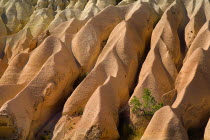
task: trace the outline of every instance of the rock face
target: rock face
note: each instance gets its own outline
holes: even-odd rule
[[[205,139],[207,140],[210,139],[210,123],[208,122],[207,126],[206,126],[204,138]]]
[[[43,139],[62,140],[98,140],[127,139],[121,131],[122,124],[131,125],[137,129],[141,127],[142,116],[137,116],[132,110],[131,101],[136,97],[140,99],[143,98],[143,89],[148,88],[157,102],[165,105],[154,114],[142,137],[135,139],[150,140],[165,140],[210,139],[210,85],[210,0],[191,1],[187,0],[69,0],[0,0],[0,7],[0,136],[1,140],[39,140]],[[126,115],[129,121],[121,122],[122,112]]]
[[[150,6],[148,3],[138,2],[126,8],[128,9],[125,15],[125,20],[120,22],[113,30],[109,38],[94,67],[83,82],[76,88],[64,106],[63,116],[56,126],[54,139],[66,139],[70,138],[75,139],[118,139],[119,135],[117,130],[118,118],[118,110],[129,98],[129,91],[133,83],[136,71],[137,71],[138,63],[141,59],[148,42],[147,38],[150,36],[154,25],[157,21],[158,15]],[[69,131],[68,129],[68,124],[79,117],[81,117]],[[143,13],[146,18],[142,22],[138,22],[138,17],[141,17]],[[84,110],[83,115],[78,115],[79,110]],[[70,131],[65,134],[60,134],[63,132]],[[130,42],[131,38],[135,41]],[[117,34],[121,31],[120,35]],[[69,121],[68,118],[72,118]]]
[[[177,77],[176,76],[175,88],[177,91],[177,97],[173,104],[170,112],[168,112],[166,107],[162,108],[161,110],[156,113],[149,125],[142,139],[149,139],[151,138],[160,139],[164,138],[169,139],[178,139],[173,135],[179,135],[179,139],[186,139],[186,132],[191,129],[200,128],[206,125],[209,118],[210,113],[209,102],[208,103],[209,97],[209,86],[205,83],[208,83],[209,79],[209,58],[208,60],[209,54],[209,48],[210,28],[209,19],[207,19],[205,23],[201,28],[197,34],[190,47],[185,58],[185,61]],[[163,114],[167,112],[169,113],[161,118],[166,121],[161,124],[157,125],[160,119],[158,114]],[[173,119],[177,119],[178,117],[179,122],[179,126],[175,127],[172,126],[176,121]],[[184,127],[185,131],[179,132],[181,131],[176,129],[178,127],[180,128]],[[174,114],[172,118],[167,118],[169,114]],[[204,11],[202,17],[206,17],[205,13]],[[170,119],[171,123],[167,123]],[[208,126],[205,130],[208,131]],[[189,25],[192,20],[187,24]],[[204,4],[207,1],[203,1]]]

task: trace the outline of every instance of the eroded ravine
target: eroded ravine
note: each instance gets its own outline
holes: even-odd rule
[[[0,5],[0,124],[0,139],[18,139],[22,140],[45,139],[61,140],[66,139],[78,140],[85,139],[123,139],[123,131],[119,133],[120,126],[131,125],[136,128],[146,129],[141,139],[178,139],[182,140],[200,138],[210,139],[209,134],[210,101],[208,84],[210,80],[209,55],[210,38],[209,34],[210,26],[210,4],[209,0],[192,1],[188,0],[139,0],[135,2],[135,0],[53,0],[49,1],[41,0],[1,0]],[[147,127],[142,125],[143,119],[132,112],[131,100],[135,97],[142,98],[145,87],[149,89],[154,97],[159,103],[163,102],[165,106],[156,112]],[[123,122],[119,121],[122,110],[129,119]]]

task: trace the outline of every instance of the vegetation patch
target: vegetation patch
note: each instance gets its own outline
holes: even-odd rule
[[[77,113],[78,116],[81,116],[83,114],[84,110],[83,108],[80,108]]]
[[[76,111],[74,112],[72,116],[76,117],[77,116],[82,116],[84,111],[84,108],[80,107],[82,108],[80,108]]]
[[[132,113],[136,115],[137,117],[142,116],[153,116],[155,112],[161,108],[162,106],[163,108],[163,103],[157,103],[157,102],[151,94],[151,91],[149,89],[145,88],[143,92],[142,101],[142,103],[140,99],[135,96],[133,98],[130,103],[132,110],[131,108]]]
[[[152,95],[151,91],[149,89],[145,88],[143,91],[143,95],[142,98],[137,98],[135,95],[133,98],[130,102],[130,108],[132,113],[138,118],[138,122],[136,124],[132,124],[127,120],[128,121],[123,120],[123,122],[119,125],[121,125],[119,130],[120,130],[121,137],[120,140],[139,140],[143,135],[152,117],[156,111],[160,109],[163,105],[163,103],[158,103]]]

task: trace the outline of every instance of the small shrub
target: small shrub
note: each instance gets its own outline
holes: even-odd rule
[[[81,116],[83,114],[84,110],[83,108],[80,108],[77,113],[78,116]]]
[[[82,108],[80,108],[72,114],[74,115],[72,116],[76,116],[74,117],[79,116],[83,115],[84,109],[85,108],[80,107]]]
[[[163,104],[161,103],[157,103],[157,102],[151,94],[151,91],[149,89],[145,88],[143,92],[143,94],[142,98],[143,102],[141,103],[140,99],[138,99],[135,95],[134,97],[131,101],[130,103],[132,108],[131,112],[138,116],[142,116],[140,115],[147,116],[153,116],[155,112],[163,106]]]

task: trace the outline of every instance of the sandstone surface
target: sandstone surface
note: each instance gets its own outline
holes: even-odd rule
[[[0,140],[112,140],[118,139],[123,140],[137,139],[148,140],[210,140],[210,50],[210,0],[205,0],[0,0]],[[145,105],[144,100],[145,96],[144,89],[148,89],[156,102],[165,105],[148,117],[142,114],[142,108],[137,113],[132,110],[136,107],[131,103],[135,99],[139,99],[141,105]]]

